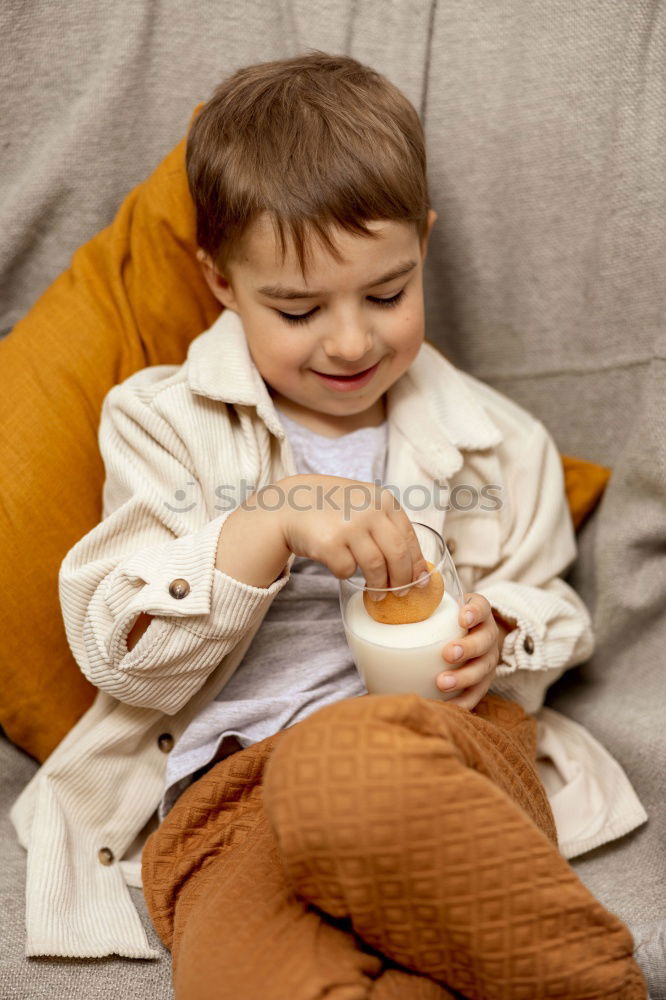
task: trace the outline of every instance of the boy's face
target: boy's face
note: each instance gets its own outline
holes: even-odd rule
[[[391,221],[369,222],[367,226],[380,234],[379,240],[353,235],[338,228],[331,235],[343,258],[340,264],[318,242],[314,242],[305,284],[293,246],[289,245],[284,263],[280,262],[279,245],[268,217],[262,216],[245,232],[241,251],[223,278],[203,252],[199,254],[206,281],[219,302],[240,315],[251,355],[276,404],[296,420],[317,432],[336,437],[362,426],[377,426],[384,417],[384,393],[409,368],[424,339],[423,267],[430,230],[437,214],[430,210],[425,238],[420,242],[413,224]],[[325,375],[349,375],[372,368],[370,375],[358,380],[335,382]],[[387,279],[388,274],[407,267],[405,273]],[[298,298],[284,294],[289,290],[300,293]]]

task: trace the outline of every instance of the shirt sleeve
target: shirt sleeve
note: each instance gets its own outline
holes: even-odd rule
[[[196,491],[198,484],[190,458],[176,430],[135,387],[123,383],[109,391],[103,403],[98,440],[106,471],[103,495],[103,520],[69,550],[59,570],[59,596],[68,641],[80,669],[93,684],[126,704],[157,709],[172,714],[182,708],[220,662],[263,617],[274,597],[289,582],[289,567],[266,589],[238,581],[215,568],[218,540],[231,509],[210,520]],[[127,650],[127,635],[141,612],[155,617],[131,651]]]
[[[531,714],[541,709],[547,690],[567,669],[588,659],[595,648],[590,615],[581,598],[561,577],[575,560],[577,551],[573,525],[567,502],[561,460],[555,444],[543,424],[536,420],[530,438],[524,445],[507,478],[509,510],[507,519],[508,533],[503,542],[501,563],[477,583],[476,591],[486,597],[493,609],[517,626],[505,637],[500,661],[490,690],[518,702]]]

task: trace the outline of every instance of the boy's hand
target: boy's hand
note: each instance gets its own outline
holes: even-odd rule
[[[291,552],[321,562],[339,579],[351,577],[358,564],[369,588],[405,587],[416,581],[428,568],[410,519],[390,490],[368,483],[342,477],[314,474],[299,474],[280,480],[278,484],[287,500],[276,514],[284,542]]]
[[[505,637],[515,625],[505,622],[498,614],[496,618],[487,599],[477,592],[465,595],[465,603],[459,617],[459,624],[469,630],[467,636],[446,645],[443,650],[443,659],[448,663],[456,665],[456,669],[439,675],[436,684],[441,691],[461,691],[452,699],[453,703],[469,710],[473,709],[485,695],[493,681],[497,665],[500,661],[502,645]],[[468,611],[474,616],[468,624],[466,617]],[[460,652],[456,658],[456,646]],[[454,684],[444,683],[450,679]]]

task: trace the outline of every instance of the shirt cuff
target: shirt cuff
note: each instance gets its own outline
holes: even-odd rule
[[[265,606],[270,604],[275,596],[288,582],[290,574],[287,565],[279,576],[268,588],[257,587],[240,581],[215,568],[214,573],[209,614],[205,620],[200,617],[191,618],[155,615],[147,628],[133,648],[121,658],[120,669],[128,670],[139,665],[148,651],[154,652],[156,643],[168,636],[172,642],[175,630],[190,634],[198,639],[223,641],[233,634],[241,636],[252,626],[256,615],[261,615]],[[125,635],[122,649],[126,647],[126,639],[135,621],[131,619]]]
[[[544,645],[546,630],[545,625],[522,616],[508,605],[488,598],[491,608],[505,619],[516,622],[516,627],[505,636],[501,651],[500,660],[496,670],[496,677],[507,676],[517,670],[541,670],[546,667]]]
[[[109,640],[108,657],[112,664],[128,666],[128,657],[136,660],[157,637],[157,621],[161,618],[163,624],[179,625],[201,639],[222,639],[242,634],[260,607],[269,602],[290,578],[289,564],[285,565],[280,576],[266,589],[238,581],[215,567],[220,531],[232,511],[227,511],[190,534],[170,540],[164,544],[144,549],[126,558],[110,576],[103,590],[103,598],[107,614],[114,623]],[[127,652],[126,639],[140,613],[151,615],[157,620],[151,623],[132,650]]]

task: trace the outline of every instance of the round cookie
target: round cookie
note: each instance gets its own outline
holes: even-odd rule
[[[444,581],[438,570],[431,573],[426,587],[420,588],[412,585],[406,596],[400,597],[393,593],[387,593],[383,600],[378,602],[371,600],[367,591],[363,591],[363,602],[366,610],[373,619],[383,624],[409,624],[427,619],[440,604],[444,591]],[[434,565],[427,561],[428,571],[434,570]]]

